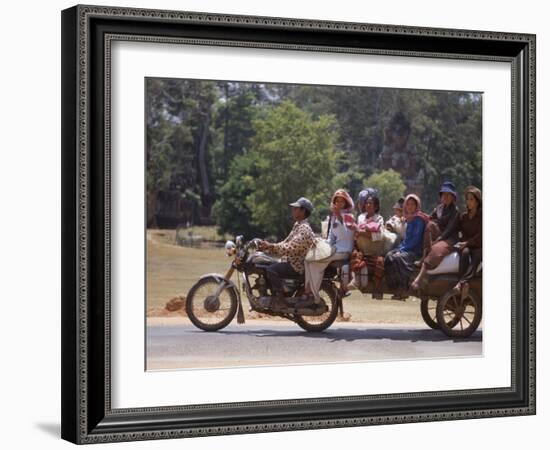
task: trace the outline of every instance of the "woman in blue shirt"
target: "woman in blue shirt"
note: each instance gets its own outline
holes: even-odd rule
[[[349,259],[351,253],[354,245],[354,229],[352,228],[353,220],[352,212],[354,207],[353,201],[350,195],[344,190],[339,189],[333,194],[330,207],[331,212],[330,225],[330,230],[327,242],[333,247],[333,251],[332,255],[322,260],[314,261],[305,261],[305,294],[301,299],[308,303],[313,302],[317,304],[321,303],[319,291],[322,282],[325,269],[332,261],[343,260]]]
[[[421,211],[421,203],[419,197],[414,194],[409,194],[406,198],[404,204],[404,215],[407,223],[405,236],[399,247],[387,253],[384,262],[384,269],[386,281],[389,288],[397,291],[392,299],[404,299],[410,283],[410,278],[415,268],[414,263],[422,255],[423,249],[423,237],[426,224],[429,220],[429,216]]]

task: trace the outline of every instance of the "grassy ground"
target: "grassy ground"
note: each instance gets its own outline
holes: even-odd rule
[[[164,307],[167,301],[179,295],[185,296],[191,287],[201,275],[212,272],[219,273],[224,273],[229,269],[230,259],[225,254],[224,248],[198,248],[184,247],[175,245],[175,230],[148,230],[147,235],[147,308]]]
[[[175,230],[148,230],[147,235],[147,309],[163,308],[168,301],[177,296],[185,296],[191,287],[201,275],[208,273],[217,273],[224,274],[230,266],[230,258],[226,257],[224,248],[215,248],[208,246],[201,248],[184,247],[175,245]],[[344,298],[344,311],[351,314],[351,321],[378,323],[415,323],[422,324],[419,308],[420,302],[411,296],[407,301],[398,301],[390,300],[388,295],[384,300],[373,300],[370,295],[364,295],[354,290],[351,296]],[[205,237],[212,234],[212,227],[195,227],[194,234]],[[248,310],[247,300],[243,298],[243,306]]]

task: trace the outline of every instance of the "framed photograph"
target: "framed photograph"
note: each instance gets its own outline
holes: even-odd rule
[[[78,444],[535,414],[535,35],[527,34],[79,5],[62,11],[62,438]]]

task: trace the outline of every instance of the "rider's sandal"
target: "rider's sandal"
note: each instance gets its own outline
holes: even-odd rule
[[[314,303],[315,299],[314,295],[311,293],[305,293],[297,297],[295,297],[296,302],[305,303]]]

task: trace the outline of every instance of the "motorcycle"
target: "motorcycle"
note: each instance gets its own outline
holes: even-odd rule
[[[227,326],[237,315],[237,322],[241,324],[245,322],[241,291],[243,290],[249,303],[249,309],[265,315],[281,317],[293,321],[306,331],[315,332],[323,331],[335,321],[339,308],[342,309],[341,282],[341,272],[342,262],[331,263],[326,269],[319,293],[322,301],[317,304],[301,306],[297,301],[304,291],[304,275],[283,280],[285,289],[283,304],[274,300],[272,289],[266,274],[266,267],[281,260],[259,250],[259,238],[245,242],[242,236],[238,236],[235,241],[227,241],[225,248],[227,256],[233,257],[230,267],[225,275],[212,273],[203,275],[191,288],[186,298],[186,312],[193,325],[205,331],[217,331]],[[239,281],[230,280],[236,273]]]
[[[241,324],[245,322],[241,291],[243,289],[250,306],[249,310],[266,315],[281,317],[293,321],[306,331],[319,332],[331,326],[336,319],[338,314],[343,315],[343,297],[350,280],[349,265],[347,261],[334,261],[326,268],[320,290],[321,304],[301,306],[297,299],[304,293],[304,275],[283,280],[285,288],[285,300],[283,305],[275,301],[265,270],[269,265],[281,260],[258,250],[259,238],[246,242],[239,235],[234,242],[228,241],[225,246],[227,255],[233,258],[229,269],[225,275],[212,273],[204,275],[194,284],[187,295],[185,307],[188,317],[195,326],[206,331],[217,331],[227,326],[237,315],[237,322]],[[449,273],[428,273],[428,284],[417,294],[420,299],[420,313],[425,323],[432,329],[441,330],[446,336],[465,338],[473,334],[481,323],[482,311],[481,266],[478,270],[478,274],[471,280],[469,294],[464,300],[452,289],[458,280],[456,273],[458,269],[457,254],[447,255],[452,267]],[[373,294],[373,283],[369,282],[358,289],[363,294]],[[381,289],[384,294],[394,294],[383,279]],[[238,274],[237,283],[231,280],[234,274]]]

